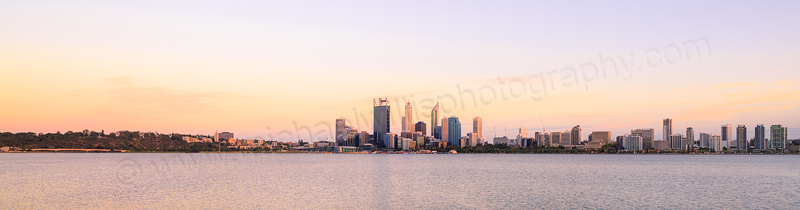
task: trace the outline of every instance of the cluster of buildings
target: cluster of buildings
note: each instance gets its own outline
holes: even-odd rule
[[[429,126],[424,121],[413,122],[413,107],[409,101],[405,106],[404,115],[401,119],[402,132],[398,134],[390,132],[391,124],[390,126],[391,112],[389,103],[386,98],[373,99],[374,114],[373,133],[359,130],[346,125],[345,119],[336,119],[336,146],[346,146],[357,147],[368,149],[385,148],[399,150],[418,150],[423,148],[436,147],[459,146],[459,147],[474,146],[487,143],[482,133],[482,119],[478,117],[473,118],[473,130],[465,136],[461,136],[462,130],[461,122],[459,118],[454,116],[440,119],[440,110],[438,102],[431,111],[431,122]]]
[[[770,135],[766,137],[766,128],[761,123],[755,127],[755,138],[747,139],[747,129],[745,125],[736,126],[735,134],[731,124],[723,125],[720,134],[711,134],[702,132],[696,137],[693,127],[687,127],[685,133],[673,133],[672,119],[666,118],[663,125],[663,139],[655,139],[655,129],[651,128],[636,129],[623,135],[614,137],[611,131],[592,131],[585,140],[579,124],[568,130],[546,132],[543,128],[542,132],[535,132],[530,137],[526,128],[521,126],[515,139],[511,139],[506,136],[493,138],[493,144],[504,144],[517,147],[556,147],[586,149],[598,149],[610,145],[619,150],[630,151],[653,150],[685,150],[704,149],[717,152],[727,150],[743,152],[750,151],[775,150],[780,151],[787,149],[791,144],[788,138],[787,128],[780,125],[770,125]],[[384,148],[398,150],[414,150],[452,146],[461,147],[474,146],[487,143],[483,135],[482,117],[473,117],[472,131],[463,136],[462,124],[459,118],[455,116],[440,118],[440,110],[438,101],[431,111],[430,126],[422,121],[414,122],[411,103],[407,102],[401,120],[402,132],[397,134],[390,131],[391,109],[387,98],[378,98],[373,100],[374,117],[373,132],[360,131],[347,125],[345,119],[336,119],[336,142],[325,142],[332,146],[359,147],[365,149]]]
[[[637,135],[643,137],[642,143],[643,147],[633,147],[628,150],[646,149],[663,150],[685,150],[690,151],[696,149],[706,149],[710,151],[719,151],[728,150],[740,152],[757,151],[766,151],[770,150],[779,151],[785,151],[789,148],[791,144],[788,138],[788,128],[781,125],[771,125],[769,130],[771,135],[766,136],[766,127],[762,124],[755,125],[754,138],[747,138],[748,129],[746,125],[739,125],[735,128],[730,124],[721,125],[720,133],[707,133],[701,132],[695,139],[695,130],[691,127],[687,127],[685,134],[673,132],[673,120],[668,118],[663,120],[663,133],[664,139],[652,141],[652,132],[640,134],[635,134],[632,130],[632,136]],[[624,139],[622,144],[625,144]]]
[[[260,148],[277,149],[285,149],[293,147],[300,146],[299,142],[282,142],[262,140],[252,139],[238,139],[234,138],[234,133],[228,132],[216,132],[213,138],[206,136],[199,135],[197,136],[183,136],[181,139],[189,143],[204,142],[208,143],[217,142],[221,142],[227,143],[227,148],[244,149]],[[324,145],[325,147],[324,143],[319,143]]]

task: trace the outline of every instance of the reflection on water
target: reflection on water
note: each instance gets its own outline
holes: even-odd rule
[[[270,209],[407,209],[411,208],[448,209],[527,209],[531,208],[562,209],[590,208],[619,209],[703,209],[714,208],[737,209],[761,209],[765,208],[792,209],[800,205],[800,156],[765,156],[615,155],[431,155],[257,154],[0,154],[0,209],[106,209],[111,208],[134,209],[220,209],[225,208]]]

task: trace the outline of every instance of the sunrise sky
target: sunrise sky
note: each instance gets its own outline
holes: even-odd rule
[[[345,118],[351,126],[372,132],[372,98],[388,97],[392,105],[392,130],[399,133],[403,106],[408,99],[414,106],[414,121],[430,122],[430,110],[438,97],[445,116],[460,116],[464,132],[472,130],[472,117],[483,117],[484,136],[516,136],[519,126],[528,127],[529,133],[542,130],[542,120],[547,131],[562,131],[580,124],[585,137],[593,130],[609,130],[618,136],[637,128],[654,128],[660,140],[662,118],[674,118],[674,131],[682,133],[690,126],[697,132],[720,133],[720,124],[746,124],[751,137],[756,124],[789,126],[789,138],[800,138],[800,38],[800,1],[673,1],[665,2],[621,1],[617,2],[461,1],[0,1],[0,132],[112,131],[123,130],[157,131],[163,133],[213,134],[215,130],[234,132],[236,137],[294,141],[298,139],[329,140],[335,118]]]

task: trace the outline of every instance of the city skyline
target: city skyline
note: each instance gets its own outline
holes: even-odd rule
[[[800,46],[800,1],[630,1],[556,1],[534,0],[490,1],[307,1],[252,0],[210,1],[4,0],[0,2],[0,164],[0,209],[589,209],[791,209],[800,205],[800,72],[797,56]]]
[[[718,133],[720,124],[747,125],[749,139],[755,134],[752,130],[758,124],[788,126],[788,139],[800,139],[800,67],[792,56],[799,47],[800,15],[795,12],[798,2],[775,2],[768,4],[749,2],[631,2],[624,4],[597,2],[510,2],[502,5],[485,2],[440,2],[434,5],[417,2],[321,2],[311,5],[294,2],[197,2],[191,5],[144,2],[96,2],[87,6],[55,1],[35,3],[11,1],[0,3],[0,25],[9,32],[0,34],[0,68],[4,70],[0,90],[6,101],[0,111],[0,127],[3,131],[46,133],[88,130],[132,130],[208,134],[215,130],[231,131],[244,138],[331,140],[335,132],[333,119],[344,118],[355,128],[364,131],[373,129],[369,99],[385,96],[394,108],[389,116],[390,132],[401,133],[404,102],[410,102],[414,109],[412,119],[434,126],[429,113],[438,100],[441,109],[437,120],[447,116],[458,116],[465,121],[461,132],[473,131],[469,118],[482,116],[483,136],[492,137],[496,133],[511,133],[523,126],[536,131],[543,127],[561,132],[579,124],[584,130],[608,130],[621,135],[637,128],[656,128],[655,139],[664,139],[659,122],[665,118],[675,119],[674,132],[693,126],[695,132]],[[562,11],[573,11],[566,18]]]
[[[712,140],[710,135],[721,136],[722,147],[745,147],[749,141],[753,141],[754,147],[761,150],[769,148],[767,141],[772,141],[765,137],[763,124],[757,124],[749,137],[746,125],[738,124],[734,138],[731,124],[722,124],[718,132],[698,131],[703,139],[695,138],[697,131],[692,127],[686,127],[685,133],[673,132],[673,118],[664,118],[662,122],[662,133],[669,138],[656,138],[655,129],[644,126],[636,128],[631,128],[630,132],[626,132],[617,136],[617,141],[621,138],[628,139],[629,136],[640,136],[640,143],[634,144],[638,147],[648,148],[653,146],[654,141],[666,141],[672,149],[691,148],[693,144],[709,146],[708,142]],[[471,131],[465,130],[459,121],[458,116],[441,118],[442,126],[431,125],[432,132],[430,136],[451,144],[459,144],[455,140],[464,137],[468,137],[473,133],[480,137],[482,132],[483,119],[479,116],[473,118]],[[549,133],[543,125],[544,121],[540,119],[542,123],[542,134],[548,133],[553,136],[550,140],[557,144],[576,145],[584,139],[591,139],[591,134],[585,137],[581,134],[581,126],[577,125],[563,132],[551,130]],[[516,138],[508,139],[519,141],[529,136],[526,126],[520,126]],[[413,115],[411,102],[407,100],[401,123],[405,124],[407,120],[406,116]],[[604,138],[606,143],[613,142],[611,132],[600,129],[591,131],[592,133],[601,132],[608,132]],[[438,116],[439,101],[430,112],[433,117]],[[375,114],[373,117],[376,122],[385,120],[382,114]],[[424,121],[419,121],[415,127],[414,131],[425,131],[420,129],[420,125],[425,126]],[[778,124],[782,127],[776,131],[788,136],[785,126]],[[505,132],[499,136],[495,132],[494,137],[515,137]],[[442,136],[437,138],[435,132],[438,128]],[[387,100],[381,98],[381,103],[392,104]],[[434,122],[439,122],[434,118],[430,118]],[[338,126],[339,119],[336,120]],[[508,127],[503,129],[507,131]],[[379,132],[375,132],[377,136]]]

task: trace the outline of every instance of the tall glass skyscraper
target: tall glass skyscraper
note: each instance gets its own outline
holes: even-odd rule
[[[663,136],[662,138],[666,140],[669,139],[672,134],[672,119],[668,118],[667,118],[663,120]]]
[[[385,135],[390,132],[390,106],[387,98],[378,98],[373,100],[374,112],[374,130],[373,128],[374,135],[373,144],[380,148],[386,148],[385,140]]]
[[[769,146],[769,142],[766,141],[765,136],[765,128],[763,124],[759,124],[755,127],[755,131],[754,144],[755,150],[764,150],[769,149],[770,145]]]
[[[411,132],[414,131],[413,115],[412,106],[408,100],[405,106],[404,115],[402,119],[403,120],[402,125],[402,131],[407,131]]]
[[[731,144],[733,140],[732,136],[733,136],[731,124],[726,124],[721,126],[721,141],[723,142],[722,145],[724,147],[730,148],[736,145],[731,145]]]
[[[747,130],[745,125],[738,125],[737,128],[737,150],[741,152],[747,152],[749,146],[747,138]]]
[[[433,108],[431,112],[431,130],[433,133],[436,129],[436,127],[440,126],[442,126],[438,124],[439,116],[439,103],[437,99],[437,102],[435,106]],[[441,138],[440,136],[439,138]]]
[[[688,149],[689,149],[693,147],[695,139],[694,136],[694,130],[692,127],[688,127],[686,131],[686,133],[687,145],[683,146]]]
[[[448,118],[447,126],[448,132],[448,145],[457,146],[461,147],[460,142],[461,126],[460,122],[458,118],[454,116]]]

